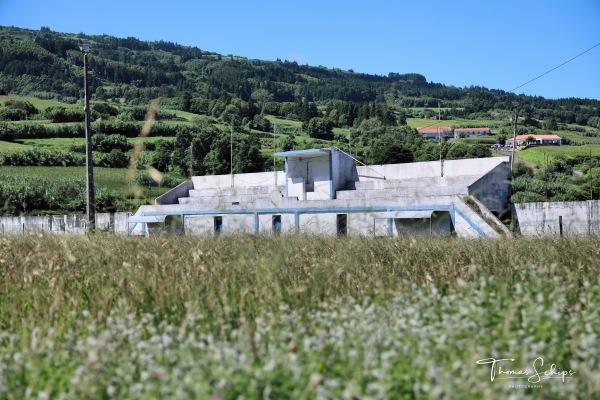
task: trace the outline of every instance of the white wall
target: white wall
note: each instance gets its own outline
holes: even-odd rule
[[[288,195],[293,196],[289,192],[290,179],[294,179],[295,183],[300,182],[299,178],[303,178],[305,183],[305,190],[308,192],[315,192],[315,182],[330,181],[330,171],[329,158],[330,154],[326,153],[318,156],[309,156],[305,158],[289,158],[287,163],[288,167],[287,175],[288,179]],[[326,199],[330,199],[330,189],[327,188],[328,193]],[[293,197],[302,197],[294,194]],[[296,194],[298,189],[293,189]],[[321,198],[322,196],[317,197]]]
[[[419,162],[415,163],[395,164],[362,166],[356,167],[358,176],[354,180],[381,180],[384,176],[388,179],[409,179],[433,177],[437,177],[441,176],[441,167],[440,162]],[[458,160],[448,160],[444,161],[444,177],[484,175],[504,162],[509,162],[509,157],[490,157],[485,158]]]
[[[560,217],[562,217],[563,235],[600,235],[600,201],[595,201],[567,202],[558,202],[520,203],[514,205],[521,234],[527,236],[550,235],[560,235]]]
[[[234,174],[233,177],[229,175],[196,176],[192,177],[194,189],[199,190],[197,189],[211,188],[224,189],[232,187],[232,178],[234,187],[255,186],[264,186],[274,184],[277,177],[277,185],[285,185],[285,171],[278,171],[276,172],[249,173],[243,174]]]

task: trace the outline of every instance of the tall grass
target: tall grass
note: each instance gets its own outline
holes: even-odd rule
[[[596,238],[494,240],[333,238],[296,236],[260,237],[253,236],[126,238],[96,235],[85,238],[66,236],[2,237],[0,245],[0,398],[240,398],[507,398],[594,398],[600,391],[600,353],[597,341],[600,334],[600,241]],[[517,359],[513,368],[529,367],[538,356],[548,364],[575,371],[573,378],[542,381],[540,387],[512,388],[503,380],[490,381],[490,369],[474,362],[488,357]]]

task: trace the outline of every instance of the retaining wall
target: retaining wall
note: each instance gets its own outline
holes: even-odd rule
[[[24,216],[14,217],[4,217],[0,218],[0,233],[5,234],[19,234],[23,235],[35,233],[48,233],[59,234],[63,233],[84,234],[87,230],[87,226],[84,214],[77,214],[75,215]],[[101,231],[109,233],[126,235],[128,230],[127,225],[127,221],[131,213],[123,212],[115,213],[100,213],[96,214],[96,228]]]
[[[588,236],[593,235],[600,236],[600,201],[596,200],[592,201],[568,202],[556,202],[522,203],[514,205],[517,221],[521,234],[527,236],[558,235],[571,235]]]

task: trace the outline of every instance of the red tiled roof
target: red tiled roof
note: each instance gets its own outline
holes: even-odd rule
[[[486,130],[490,131],[490,128],[486,127],[483,127],[479,128],[455,128],[454,131],[462,132],[471,131],[477,131]]]
[[[535,139],[545,139],[558,140],[562,140],[561,136],[551,134],[547,135],[526,134],[524,135],[515,136],[517,141],[521,140],[525,140],[530,137],[532,137]],[[514,139],[510,138],[505,140],[511,140],[512,141]]]
[[[419,133],[431,133],[446,132],[451,131],[451,128],[449,127],[418,127],[417,129]]]

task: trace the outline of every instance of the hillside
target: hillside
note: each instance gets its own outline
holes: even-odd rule
[[[119,170],[104,181],[105,210],[131,210],[191,175],[272,171],[274,151],[333,146],[352,152],[362,163],[375,164],[438,160],[440,152],[445,159],[453,159],[491,156],[490,144],[501,143],[513,134],[514,101],[518,102],[519,113],[518,134],[553,132],[563,137],[563,143],[594,145],[593,158],[599,158],[600,130],[600,101],[574,98],[551,100],[478,87],[460,88],[427,81],[425,76],[415,73],[391,73],[381,76],[303,65],[294,62],[252,60],[232,55],[227,56],[169,42],[147,42],[136,39],[54,32],[44,27],[40,31],[0,26],[0,166],[20,168],[18,175],[31,178],[12,179],[15,172],[7,167],[0,175],[0,198],[7,214],[30,213],[40,210],[78,210],[82,207],[84,151],[83,75],[83,58],[78,44],[90,43],[89,71],[94,159],[94,166]],[[444,142],[441,150],[435,140],[424,140],[414,127],[441,125],[453,128],[485,126],[491,128],[492,136],[458,139],[453,143]],[[551,195],[544,185],[533,191],[528,183],[522,187],[528,194],[515,199],[525,201],[543,198],[557,200],[589,198],[580,181],[567,182],[561,174],[557,188]],[[60,180],[67,176],[69,181],[52,183],[59,193],[67,186],[77,200],[52,195],[46,188],[47,179]],[[149,138],[139,138],[150,104],[154,121]],[[592,175],[582,166],[586,161],[579,156],[560,172],[567,175],[574,169]],[[153,169],[164,174],[158,183],[147,174],[125,172],[129,166],[142,170]],[[26,186],[40,189],[37,194]],[[68,174],[62,168],[73,168]]]
[[[38,31],[9,27],[0,27],[0,92],[72,100],[81,99],[82,58],[77,45],[84,42],[91,44],[92,52],[90,62],[93,99],[120,101],[130,104],[144,104],[157,97],[169,100],[169,106],[175,109],[203,113],[207,111],[202,100],[233,99],[260,102],[293,102],[303,100],[323,104],[334,100],[360,103],[365,102],[385,102],[409,114],[412,107],[437,107],[439,103],[444,110],[442,118],[494,117],[513,109],[512,102],[519,101],[523,116],[543,120],[554,120],[558,123],[586,125],[600,128],[600,101],[574,98],[554,100],[515,94],[478,87],[460,88],[429,82],[419,73],[389,73],[386,77],[298,64],[297,62],[252,60],[231,54],[226,56],[170,42],[145,42],[132,37],[123,38],[60,33],[44,28]]]

